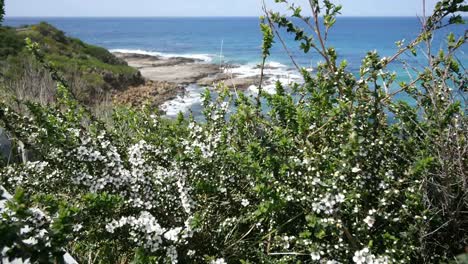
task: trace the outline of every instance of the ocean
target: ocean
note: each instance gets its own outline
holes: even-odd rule
[[[260,63],[262,38],[259,28],[259,19],[254,17],[180,18],[51,18],[6,18],[4,25],[18,26],[45,21],[64,31],[69,36],[79,38],[86,42],[107,48],[112,51],[130,52],[166,56],[178,56],[201,59],[209,63],[230,64],[241,66],[234,73],[250,76],[257,74],[256,66]],[[346,59],[351,72],[358,72],[362,60],[368,51],[377,50],[381,56],[392,56],[397,50],[395,42],[401,40],[411,41],[421,30],[420,20],[415,17],[339,17],[329,36],[329,45],[335,47],[339,55],[339,60]],[[300,79],[278,40],[273,48],[268,62],[276,68],[272,74],[284,81]],[[193,85],[187,88],[186,94],[164,106],[169,115],[190,109],[199,110],[200,93],[203,89]],[[286,42],[298,63],[302,66],[309,68],[316,66],[320,59],[316,53],[312,52],[305,54],[301,52],[292,37],[285,37]],[[465,24],[444,28],[434,36],[433,44],[434,50],[446,45],[445,37],[449,31],[462,36],[466,28]],[[413,67],[424,67],[424,55],[420,52],[419,57],[403,56]],[[407,73],[396,63],[392,66],[401,80],[409,80]],[[466,45],[458,54],[459,61],[468,62],[468,49]]]

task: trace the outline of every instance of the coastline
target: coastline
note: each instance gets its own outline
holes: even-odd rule
[[[156,82],[163,82],[172,83],[176,85],[190,85],[195,84],[206,87],[215,85],[220,82],[224,82],[229,88],[234,88],[243,90],[258,83],[259,79],[259,75],[245,77],[240,74],[230,74],[230,69],[234,69],[240,67],[233,65],[220,65],[212,63],[207,60],[203,60],[199,58],[194,58],[180,57],[176,55],[172,57],[134,53],[127,53],[111,50],[115,56],[126,61],[128,65],[137,69],[141,72],[142,76],[149,80]]]
[[[194,107],[199,108],[201,101],[201,94],[205,88],[213,89],[222,83],[231,90],[241,90],[248,94],[256,94],[258,91],[257,87],[260,80],[260,68],[257,64],[237,65],[227,64],[221,65],[213,63],[209,55],[199,54],[184,55],[178,54],[166,54],[136,50],[110,50],[115,56],[127,62],[129,66],[136,68],[147,81],[144,85],[127,89],[114,95],[114,102],[138,106],[148,102],[165,112],[166,116],[176,116],[180,111],[185,113]],[[301,78],[295,71],[279,63],[271,62],[266,65],[264,72],[264,88],[266,92],[273,93],[276,81],[287,85],[292,81],[297,81]]]

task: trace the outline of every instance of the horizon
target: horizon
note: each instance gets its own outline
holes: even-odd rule
[[[140,19],[151,18],[176,18],[174,19],[181,18],[260,18],[260,16],[247,16],[249,15],[244,16],[240,15],[224,16],[109,16],[105,15],[101,16],[89,16],[83,15],[81,16],[5,16],[4,19],[12,19],[19,18],[24,19],[30,18],[34,19],[39,18],[56,18],[65,19],[88,18],[124,18],[137,19],[142,18]],[[348,15],[340,15],[336,17],[339,18],[397,18],[418,18],[422,17],[418,15],[396,15],[376,16],[368,15],[364,16]],[[464,18],[468,18],[468,16],[461,16]],[[288,18],[292,18],[289,15]]]
[[[97,2],[90,0],[70,0],[66,1],[50,0],[44,0],[40,2],[32,2],[28,0],[6,0],[6,17],[120,17],[129,17],[133,18],[140,17],[257,17],[263,14],[261,0],[238,0],[234,2],[227,2],[215,0],[201,0],[194,2],[187,2],[183,0],[173,0],[169,3],[158,0],[135,0],[130,3],[123,0],[104,0]],[[349,17],[415,17],[423,15],[423,0],[418,0],[409,1],[405,0],[396,0],[392,1],[384,0],[356,0],[352,3],[345,0],[334,0],[334,3],[343,5],[342,16]],[[268,9],[281,12],[289,12],[283,4],[274,4],[272,0],[266,0]],[[437,0],[425,0],[427,15],[432,11]],[[298,6],[308,7],[308,0],[292,0]],[[309,15],[308,8],[304,8],[305,15]]]

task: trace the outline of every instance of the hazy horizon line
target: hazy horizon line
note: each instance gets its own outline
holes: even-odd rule
[[[4,19],[19,18],[259,18],[262,16],[5,16]],[[397,15],[375,16],[369,16],[367,15],[363,16],[345,15],[341,15],[336,18],[417,18],[422,17],[417,15]],[[461,16],[464,17],[468,17],[468,16]]]

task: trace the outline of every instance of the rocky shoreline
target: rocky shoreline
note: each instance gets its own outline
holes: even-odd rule
[[[156,107],[161,106],[163,103],[175,98],[184,92],[185,87],[191,84],[196,84],[202,87],[214,87],[221,82],[231,89],[239,89],[244,90],[259,83],[259,76],[253,76],[243,77],[238,74],[229,74],[229,69],[235,68],[235,66],[225,66],[221,68],[220,65],[210,63],[197,59],[178,57],[167,57],[130,53],[114,52],[113,54],[120,59],[126,61],[129,66],[136,68],[147,81],[145,84],[129,88],[125,90],[116,92],[113,96],[114,102],[133,106],[140,106],[143,104],[149,104]]]
[[[126,90],[120,91],[113,95],[113,99],[114,103],[132,106],[136,107],[144,105],[148,105],[154,107],[159,107],[164,103],[175,98],[178,94],[183,93],[184,87],[173,83],[165,82],[160,82],[148,80],[145,84],[138,86],[134,86],[130,87]]]
[[[149,105],[160,108],[169,116],[173,116],[180,111],[193,110],[192,106],[197,107],[201,100],[200,95],[204,88],[215,88],[221,83],[233,90],[240,90],[255,94],[260,80],[260,66],[251,64],[241,65],[218,65],[205,60],[195,58],[145,54],[126,52],[113,52],[114,56],[124,61],[130,66],[138,70],[146,81],[145,84],[129,88],[125,90],[116,92],[113,97],[113,102],[134,106]],[[263,90],[269,93],[274,93],[277,80],[286,85],[293,80],[298,82],[301,77],[295,70],[277,62],[269,62],[264,69],[264,77]]]
[[[258,84],[259,76],[248,77],[244,77],[237,75],[232,75],[227,73],[229,68],[235,68],[235,66],[229,65],[221,67],[215,64],[207,63],[201,60],[189,58],[177,57],[169,57],[155,56],[131,53],[127,53],[113,52],[115,56],[126,61],[128,65],[138,69],[146,79],[156,82],[161,82],[172,83],[176,85],[182,85],[197,84],[201,86],[213,86],[220,82],[224,82],[229,88],[246,89],[252,85]]]

